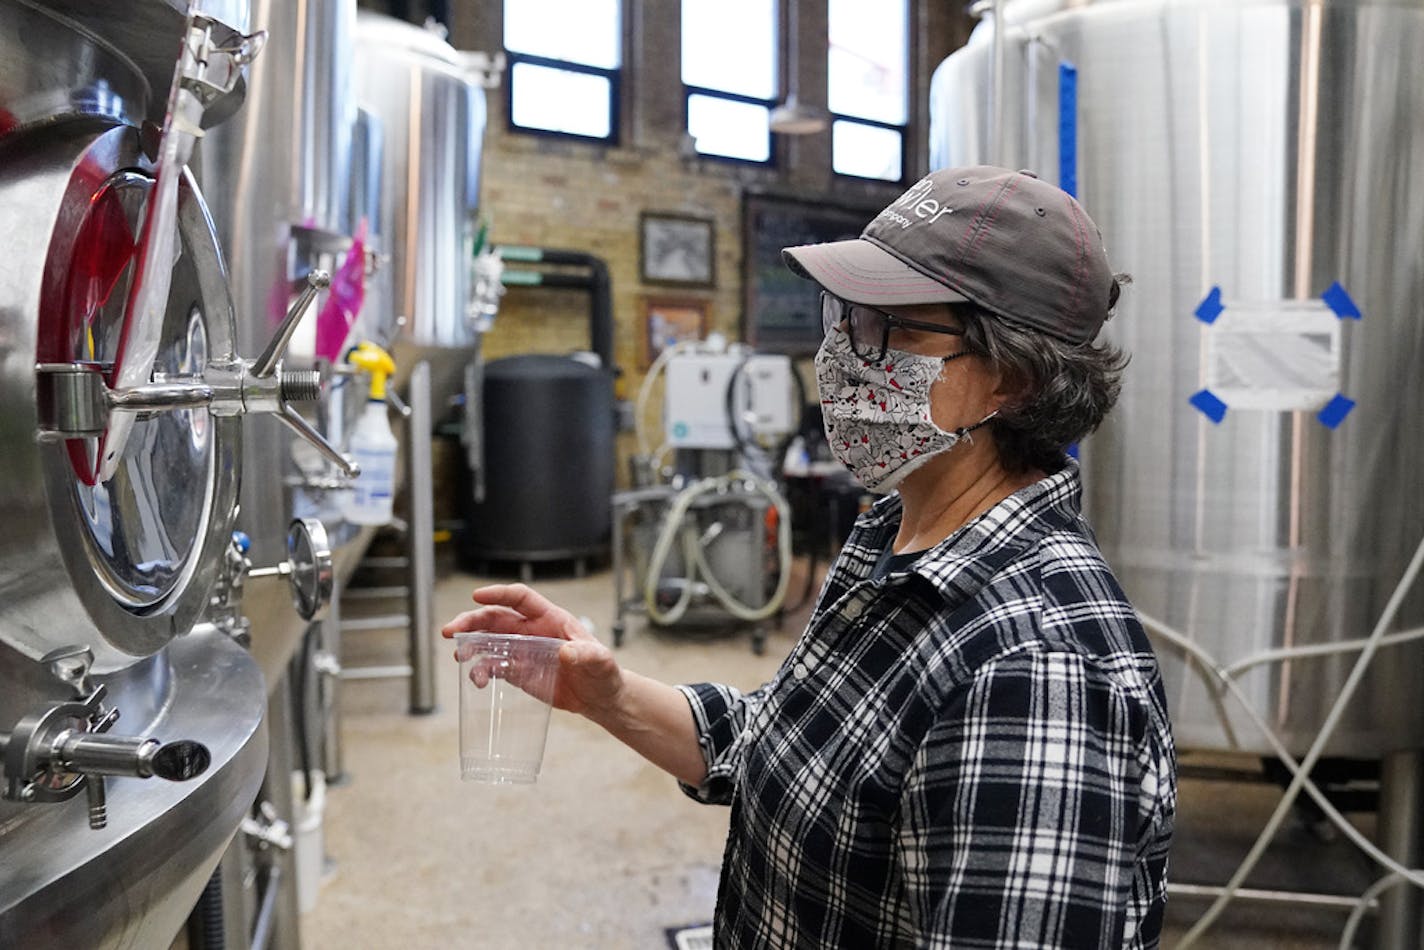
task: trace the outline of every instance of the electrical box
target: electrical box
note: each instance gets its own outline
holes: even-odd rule
[[[687,353],[671,358],[666,367],[666,381],[664,418],[667,443],[674,448],[731,449],[736,447],[728,411],[728,389],[742,357],[732,353]]]
[[[758,354],[750,357],[742,369],[741,376],[745,383],[743,388],[745,409],[741,418],[753,434],[776,437],[788,435],[796,428],[800,408],[795,405],[798,392],[793,375],[795,371],[790,358],[784,355]]]

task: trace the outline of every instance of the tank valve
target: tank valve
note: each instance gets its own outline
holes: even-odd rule
[[[101,830],[107,823],[105,776],[156,777],[182,782],[205,773],[212,759],[207,747],[193,740],[164,743],[157,739],[106,735],[108,730],[119,717],[119,710],[104,705],[106,686],[91,682],[92,651],[83,645],[56,649],[41,659],[55,677],[70,687],[76,698],[39,708],[19,721],[10,733],[0,733],[0,759],[5,777],[4,798],[27,803],[63,802],[85,791],[88,798],[90,827]]]
[[[126,388],[110,389],[97,363],[41,363],[35,368],[40,440],[49,441],[100,436],[108,429],[113,412],[141,413],[204,408],[217,417],[257,413],[270,413],[307,441],[351,479],[359,475],[359,467],[329,443],[293,406],[294,401],[314,401],[320,397],[320,377],[312,370],[283,371],[282,358],[301,319],[309,311],[319,292],[330,284],[330,276],[322,270],[308,273],[304,286],[264,351],[254,361],[235,357],[209,361],[201,377],[155,377],[153,382]]]

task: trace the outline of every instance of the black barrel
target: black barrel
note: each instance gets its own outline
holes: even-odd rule
[[[571,357],[535,354],[498,359],[485,365],[482,398],[485,498],[478,503],[467,491],[465,556],[473,560],[542,561],[585,558],[607,552],[611,530],[611,494],[613,490],[615,412],[611,373]]]

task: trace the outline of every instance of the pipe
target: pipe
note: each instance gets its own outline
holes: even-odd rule
[[[280,890],[282,872],[279,864],[273,863],[267,866],[260,906],[252,934],[251,950],[266,950],[274,929],[276,914],[277,900]]]
[[[991,57],[992,80],[991,105],[991,122],[989,156],[991,163],[1002,165],[1004,161],[1005,115],[1004,94],[1006,78],[1002,0],[990,0],[989,9],[993,19],[993,31]]]
[[[408,397],[411,413],[408,419],[407,485],[410,523],[406,534],[409,547],[409,569],[408,606],[411,667],[409,706],[411,714],[430,714],[436,709],[435,687],[433,586],[435,582],[434,549],[432,420],[429,363],[422,361],[415,366],[408,383]]]
[[[582,251],[501,245],[497,250],[503,261],[541,265],[565,265],[587,268],[588,274],[548,273],[537,271],[505,270],[502,280],[506,286],[540,286],[589,290],[591,299],[590,320],[590,349],[599,356],[604,369],[612,371],[614,366],[614,336],[611,282],[607,265],[601,258]]]

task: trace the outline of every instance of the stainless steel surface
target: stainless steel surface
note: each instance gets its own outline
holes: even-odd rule
[[[317,656],[315,662],[317,677],[318,713],[321,725],[322,768],[329,785],[339,783],[345,779],[344,741],[340,712],[340,683],[342,648],[341,615],[343,598],[346,592],[344,585],[338,583],[326,615],[319,623]]]
[[[406,487],[409,517],[407,536],[410,564],[408,587],[410,654],[413,669],[410,685],[410,708],[412,713],[429,713],[435,709],[435,674],[434,651],[436,634],[432,601],[435,582],[432,433],[434,428],[432,413],[429,363],[421,362],[413,370],[409,380],[408,403],[411,412],[406,421],[408,440]]]
[[[306,621],[294,621],[289,583],[280,576],[252,578],[245,583],[244,612],[250,620],[254,634],[250,648],[268,683],[275,685],[281,677],[300,637],[306,629]],[[375,533],[375,527],[363,526],[345,542],[332,548],[334,582],[339,586],[354,572]],[[260,636],[256,631],[277,631]]]
[[[1384,759],[1381,780],[1379,839],[1383,848],[1407,868],[1417,868],[1424,857],[1424,754],[1417,750],[1391,754]],[[1411,886],[1395,886],[1381,894],[1376,944],[1377,950],[1417,950],[1419,936],[1424,933],[1424,909],[1419,888]]]
[[[1424,529],[1424,441],[1415,411],[1424,401],[1424,320],[1424,57],[1424,2],[1248,2],[1244,3],[1012,0],[1004,4],[1007,50],[1005,163],[1056,179],[1059,167],[1058,62],[1078,66],[1077,167],[1079,197],[1102,229],[1113,265],[1134,277],[1106,334],[1133,354],[1119,406],[1083,449],[1087,509],[1106,555],[1137,608],[1190,635],[1225,666],[1264,651],[1361,639],[1373,627]],[[1325,359],[1355,409],[1333,430],[1317,420],[1321,394],[1267,387],[1262,378],[1246,378],[1219,425],[1187,403],[1194,393],[1219,383],[1225,321],[1280,321],[1288,344],[1307,344],[1315,326],[1335,347]],[[1325,752],[1367,758],[1424,745],[1424,656],[1418,641],[1383,651]],[[1255,706],[1297,755],[1308,747],[1355,660],[1344,653],[1253,666],[1239,678]],[[935,76],[932,166],[967,164],[983,159],[989,118],[983,107],[991,38],[983,28]],[[1228,730],[1202,680],[1169,647],[1159,646],[1179,745],[1270,753],[1250,722],[1227,703]],[[1363,320],[1335,320],[1319,298],[1337,280],[1359,306]],[[1226,317],[1210,327],[1193,316],[1213,287],[1220,287]],[[1399,629],[1417,628],[1424,618],[1424,592],[1414,590],[1397,619]],[[1262,357],[1286,360],[1290,351],[1262,346]]]
[[[430,362],[432,402],[438,408],[463,387],[464,368],[479,337],[467,316],[486,104],[479,74],[468,60],[433,32],[385,16],[363,12],[358,17],[356,78],[361,107],[381,121],[384,191],[375,236],[377,251],[390,257],[389,276],[395,319],[403,322],[391,346],[398,368],[394,383],[399,390],[419,360]]]
[[[209,133],[202,146],[202,180],[211,200],[214,222],[227,250],[240,343],[249,352],[256,352],[271,338],[312,270],[334,271],[352,238],[351,136],[357,110],[352,63],[356,0],[261,0],[253,4],[250,28],[268,31],[268,45],[249,71],[247,102],[234,120]],[[338,491],[313,488],[292,457],[306,451],[292,436],[311,437],[310,415],[285,412],[275,420],[260,420],[244,429],[245,457],[261,460],[243,481],[241,527],[252,537],[252,561],[267,566],[285,558],[285,532],[293,516],[318,516],[325,522],[341,569],[341,548],[349,542],[364,546],[370,535],[343,527],[333,501]],[[252,650],[274,685],[307,625],[291,611],[284,583],[263,579],[249,582],[245,602],[252,629]],[[308,317],[292,337],[287,366],[312,365],[316,322]],[[345,467],[337,448],[316,447],[330,466]]]
[[[0,61],[0,134],[77,116],[99,116],[135,126],[146,120],[162,127],[176,63],[183,39],[188,5],[177,0],[114,0],[99,5],[88,0],[5,0],[0,3],[0,36],[11,38]],[[235,46],[245,23],[244,0],[199,3],[205,16],[222,21],[213,24],[213,38],[221,46]],[[246,85],[239,79],[229,96],[214,104],[204,126],[223,120],[241,105]]]
[[[254,362],[252,369],[253,375],[264,378],[273,375],[287,349],[300,322],[315,301],[319,291],[327,289],[330,284],[330,274],[321,270],[311,270],[304,276],[299,293],[266,346]]]
[[[0,103],[4,103],[4,112],[0,114],[0,136],[63,116],[82,115],[100,116],[121,122],[135,123],[143,117],[152,98],[150,86],[136,65],[118,50],[93,35],[65,27],[58,14],[13,2],[0,3],[0,35],[26,38],[25,42],[7,44],[5,57],[0,57]],[[172,58],[167,65],[171,74]]]
[[[102,948],[167,946],[182,924],[257,789],[268,741],[262,721],[264,689],[255,664],[241,648],[213,630],[200,628],[158,654],[106,679],[113,703],[123,710],[126,730],[185,736],[203,743],[212,753],[212,766],[198,778],[180,783],[116,779],[108,784],[108,828],[90,831],[82,798],[50,807],[0,803],[4,860],[0,860],[0,945]],[[0,644],[0,694],[34,693],[13,653]]]
[[[0,141],[0,233],[33,236],[10,244],[0,266],[0,401],[4,406],[5,461],[0,466],[0,518],[9,530],[0,551],[0,638],[34,659],[67,642],[86,641],[96,651],[98,670],[114,670],[156,650],[190,627],[204,608],[230,529],[230,513],[236,493],[237,420],[216,418],[201,410],[182,410],[139,420],[117,473],[110,481],[87,485],[88,449],[83,441],[36,443],[36,362],[111,359],[123,307],[101,302],[123,299],[103,270],[120,259],[104,256],[131,231],[151,184],[134,129],[71,122],[20,133]],[[193,378],[209,363],[233,356],[231,312],[218,249],[202,203],[190,180],[184,179],[179,200],[180,247],[157,367],[171,378]],[[102,301],[85,311],[81,300]]]

